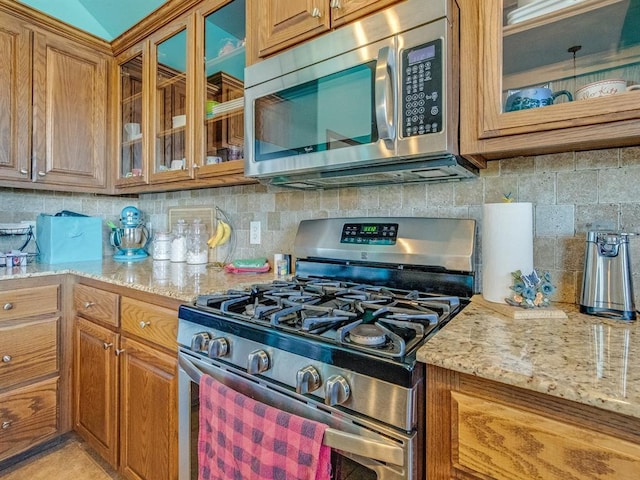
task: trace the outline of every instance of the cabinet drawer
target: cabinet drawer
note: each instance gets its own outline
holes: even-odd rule
[[[13,324],[4,326],[0,323],[0,389],[37,377],[56,372],[58,368],[57,362],[58,344],[58,323],[59,317],[53,317],[40,320],[26,321],[17,325]]]
[[[122,329],[125,334],[129,333],[158,344],[173,350],[177,350],[177,319],[178,313],[176,311],[126,297],[122,297],[121,304],[121,313]]]
[[[117,327],[119,324],[118,310],[119,300],[119,296],[116,294],[84,285],[76,285],[74,289],[74,308],[77,314],[87,318],[103,322]]]
[[[569,478],[587,478],[610,479],[637,478],[640,467],[640,445],[629,442],[582,426],[565,423],[545,416],[490,400],[486,400],[457,392],[452,392],[452,460],[455,468],[482,474],[497,480],[527,480],[533,478],[563,480]]]
[[[57,432],[58,428],[57,421],[57,413],[58,377],[25,387],[17,389],[0,396],[0,460],[22,452],[39,443],[53,437]]]
[[[35,287],[20,289],[16,289],[3,292],[0,292],[0,320],[21,318],[43,314],[56,312],[59,308],[59,285],[49,285],[45,286]]]

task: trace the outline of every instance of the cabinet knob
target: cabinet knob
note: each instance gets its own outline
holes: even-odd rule
[[[105,342],[103,343],[103,347],[106,351],[107,350],[113,346],[113,343],[109,343]]]
[[[38,176],[42,177],[46,176],[46,172],[42,171],[38,171]]]
[[[195,171],[195,169],[199,169],[200,168],[199,164],[195,163],[194,163],[192,167]]]
[[[321,13],[319,9],[316,7],[314,7],[311,13],[311,16],[316,18],[320,18],[321,17]]]
[[[338,9],[341,8],[340,0],[331,0],[330,5],[330,7],[334,9]]]
[[[6,311],[13,309],[13,304],[9,302],[9,303],[4,304],[3,309]]]
[[[3,421],[1,425],[1,428],[4,430],[8,429],[12,424],[12,421]]]
[[[121,354],[125,352],[125,349],[116,349],[115,352],[116,356],[120,356]]]
[[[25,175],[29,174],[28,173],[28,170],[24,168],[20,169],[20,174]]]
[[[90,308],[95,305],[95,303],[88,301],[84,303],[84,308]]]
[[[2,362],[4,363],[8,363],[11,362],[12,358],[10,355],[4,355],[2,358]]]
[[[140,328],[144,329],[145,328],[151,325],[149,321],[145,322],[146,321],[140,321],[139,324]]]

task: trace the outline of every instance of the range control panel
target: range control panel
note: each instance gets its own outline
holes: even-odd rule
[[[402,57],[402,132],[404,137],[408,137],[438,132],[443,130],[443,122],[442,101],[443,97],[442,72],[442,40],[439,39],[422,45],[403,50]]]
[[[398,223],[347,223],[343,225],[340,243],[364,245],[395,245],[398,233]]]

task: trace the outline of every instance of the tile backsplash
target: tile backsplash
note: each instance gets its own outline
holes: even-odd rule
[[[130,204],[140,207],[153,230],[169,230],[167,210],[171,207],[207,206],[220,208],[230,219],[237,232],[235,258],[270,256],[277,252],[291,253],[297,225],[302,219],[345,216],[419,216],[473,218],[481,231],[482,203],[500,202],[504,194],[511,193],[515,201],[534,203],[534,264],[536,268],[549,271],[558,287],[553,300],[576,302],[580,292],[586,232],[592,229],[609,229],[640,233],[640,147],[611,149],[513,158],[490,162],[479,178],[463,182],[351,188],[321,191],[300,191],[255,185],[149,194],[143,194],[138,198],[129,198],[0,188],[0,200],[4,208],[0,212],[0,222],[31,221],[41,212],[52,213],[65,209],[99,216],[117,223],[121,209]],[[631,238],[631,252],[635,283],[640,286],[640,239]],[[251,221],[261,221],[261,245],[249,244],[249,225]],[[108,241],[108,229],[105,224],[105,255],[113,253]],[[482,272],[481,238],[478,238],[478,271]],[[640,304],[640,288],[637,288],[636,303]]]

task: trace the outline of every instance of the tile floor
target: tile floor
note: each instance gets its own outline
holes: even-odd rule
[[[72,435],[62,443],[45,451],[28,458],[16,465],[0,472],[0,479],[5,480],[118,480],[122,478],[114,472],[86,446],[84,442],[76,436]]]

